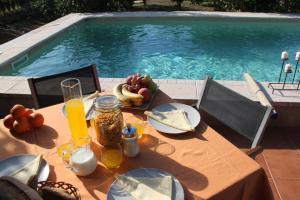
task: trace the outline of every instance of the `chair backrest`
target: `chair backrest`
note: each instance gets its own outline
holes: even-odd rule
[[[260,141],[261,138],[271,113],[272,107],[267,107],[253,101],[243,96],[211,79],[212,78],[206,78],[197,106],[198,109],[201,109],[224,124],[231,128],[242,135],[248,139],[252,142],[251,148],[255,148]]]
[[[92,93],[97,90],[101,91],[100,85],[97,73],[96,67],[94,64],[89,66],[70,71],[58,74],[37,78],[29,78],[28,81],[34,102],[35,108],[40,108],[52,105],[63,102],[63,96],[61,86],[61,81],[68,78],[76,78],[80,79],[82,92],[83,95]]]

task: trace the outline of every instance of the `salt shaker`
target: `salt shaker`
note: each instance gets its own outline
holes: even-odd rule
[[[122,131],[123,135],[123,150],[124,154],[128,157],[135,157],[139,152],[139,146],[137,142],[138,137],[137,134],[137,129],[129,124],[127,124],[125,128],[124,127]]]

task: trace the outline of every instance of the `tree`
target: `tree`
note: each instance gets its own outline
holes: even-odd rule
[[[180,11],[182,9],[181,5],[184,0],[172,0],[172,1],[177,3],[177,7]]]
[[[180,11],[182,8],[181,4],[182,4],[184,0],[172,0],[172,1],[177,3],[177,6]],[[199,4],[203,2],[203,0],[190,0],[192,4]]]

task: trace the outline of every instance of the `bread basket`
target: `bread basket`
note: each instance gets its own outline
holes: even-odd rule
[[[41,181],[43,182],[38,182],[36,190],[39,192],[42,188],[47,186],[50,187],[64,190],[65,192],[74,197],[75,197],[76,200],[80,200],[81,198],[79,192],[79,190],[77,188],[70,184],[65,182],[59,182],[45,181]]]

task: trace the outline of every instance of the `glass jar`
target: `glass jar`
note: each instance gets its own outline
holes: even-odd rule
[[[123,134],[123,150],[124,154],[128,157],[136,157],[139,152],[139,146],[137,141],[138,137],[137,128],[133,126],[129,125],[131,124],[126,124],[126,127],[124,127],[122,132]]]
[[[101,145],[106,146],[113,144],[120,144],[121,142],[122,137],[123,119],[122,113],[119,106],[119,102],[117,98],[115,96],[111,95],[105,95],[98,97],[95,101],[95,112],[93,121],[96,134],[97,140]]]

